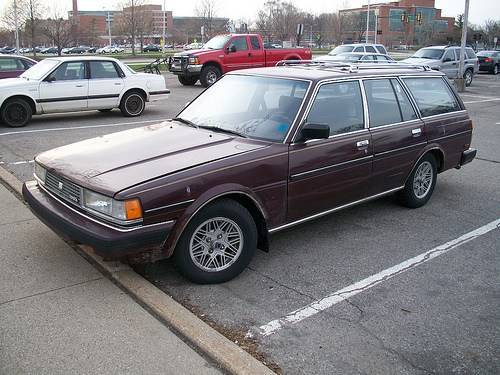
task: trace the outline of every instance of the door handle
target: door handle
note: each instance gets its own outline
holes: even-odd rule
[[[248,57],[252,57],[252,53],[248,53]]]
[[[122,84],[117,82],[115,83],[113,84],[115,85],[120,85]]]
[[[358,141],[356,144],[357,147],[359,148],[363,148],[368,146],[369,144],[369,140],[361,140],[363,141]]]
[[[412,129],[412,135],[415,137],[420,136],[422,132],[421,128],[415,128],[417,129]]]
[[[74,86],[80,88],[85,86],[83,85],[75,85],[77,86]]]

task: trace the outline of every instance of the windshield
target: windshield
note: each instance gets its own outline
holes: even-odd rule
[[[220,35],[214,37],[207,42],[203,47],[203,49],[222,49],[227,42],[229,41],[230,37],[231,36],[225,35]]]
[[[444,52],[445,51],[441,49],[427,48],[423,48],[425,49],[421,49],[415,53],[412,57],[419,58],[429,59],[440,60]]]
[[[237,75],[227,75],[218,81],[204,92],[177,116],[201,127],[216,127],[238,133],[248,137],[278,142],[283,141],[298,112],[308,88],[310,82],[287,79]]]
[[[345,46],[338,46],[331,51],[330,50],[329,55],[337,55],[342,53],[351,52],[353,51],[353,47],[351,46],[347,46],[343,45]]]
[[[50,59],[46,59],[36,64],[24,72],[21,77],[30,79],[39,80],[47,73],[51,71],[59,62],[58,60]]]

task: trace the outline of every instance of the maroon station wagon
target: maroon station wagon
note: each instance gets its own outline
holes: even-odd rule
[[[12,78],[17,77],[25,71],[37,63],[37,61],[23,56],[7,55],[0,55],[0,79],[7,78]]]
[[[172,257],[176,268],[185,276],[196,283],[215,283],[231,280],[246,268],[257,248],[267,251],[269,234],[368,200],[395,193],[403,205],[414,208],[424,205],[433,193],[438,173],[469,163],[477,153],[471,147],[472,123],[462,101],[443,74],[423,67],[394,64],[347,65],[309,62],[231,72],[202,93],[174,118],[155,125],[120,132],[58,148],[38,155],[35,160],[35,180],[23,186],[24,197],[38,217],[65,238],[92,246],[104,258],[140,262]]]

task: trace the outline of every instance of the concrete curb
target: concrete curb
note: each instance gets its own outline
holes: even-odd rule
[[[173,329],[188,342],[231,374],[275,374],[269,368],[197,317],[197,316],[160,290],[141,276],[134,272],[130,266],[115,262],[106,262],[94,254],[91,248],[86,246],[76,246],[76,250],[119,286],[160,320]],[[21,198],[22,196],[22,182],[4,168],[0,166],[0,179]]]

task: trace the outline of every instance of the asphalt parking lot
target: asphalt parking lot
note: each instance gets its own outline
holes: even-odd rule
[[[389,197],[343,211],[273,235],[270,253],[258,252],[248,269],[235,280],[221,285],[203,286],[190,284],[177,274],[168,260],[151,265],[136,267],[136,271],[239,343],[255,342],[258,351],[285,373],[356,374],[500,374],[500,235],[500,150],[500,76],[480,74],[463,97],[474,123],[473,147],[478,149],[477,159],[460,170],[452,170],[440,175],[432,200],[423,208],[411,210],[399,206]],[[126,119],[116,110],[105,114],[94,112],[35,117],[32,123],[21,129],[0,128],[0,165],[13,173],[21,180],[31,179],[33,157],[40,152],[65,144],[100,135],[154,123],[173,116],[190,100],[202,90],[201,86],[183,87],[169,74],[166,85],[173,91],[168,101],[151,103],[140,118]]]

